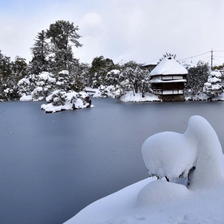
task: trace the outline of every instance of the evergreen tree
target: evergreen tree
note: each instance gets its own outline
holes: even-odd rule
[[[98,87],[101,85],[107,85],[106,81],[106,77],[108,72],[115,68],[115,66],[112,59],[106,58],[102,57],[104,56],[101,56],[94,58],[91,64],[90,73],[90,82],[92,87]]]
[[[41,32],[37,34],[34,45],[32,49],[33,58],[30,64],[30,72],[34,74],[38,74],[43,71],[47,71],[49,70],[48,65],[49,47],[46,36],[46,33],[43,29]]]
[[[136,68],[132,67],[127,67],[122,71],[124,79],[128,81],[125,85],[130,87],[134,94],[135,93],[141,92],[143,96],[146,88],[147,77],[148,73],[146,70],[142,70],[138,65]],[[128,82],[128,86],[127,84]]]
[[[194,67],[190,67],[188,70],[187,81],[186,88],[191,91],[192,94],[195,95],[203,91],[204,83],[207,81],[209,73],[209,68],[208,64],[201,62],[200,62]]]
[[[66,70],[70,70],[70,66],[73,60],[73,56],[72,49],[73,46],[77,47],[81,47],[82,46],[79,41],[80,35],[77,33],[79,29],[78,26],[75,26],[74,23],[70,23],[69,21],[60,20],[50,25],[50,26],[46,33],[47,37],[50,40],[51,44],[51,51],[53,54],[53,67],[55,67],[55,71]]]

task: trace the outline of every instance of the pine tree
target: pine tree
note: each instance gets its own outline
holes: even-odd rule
[[[37,36],[35,40],[34,47],[32,48],[33,58],[30,65],[31,73],[38,74],[43,71],[47,71],[49,70],[48,67],[49,45],[47,41],[46,34],[46,33],[43,29],[41,32],[37,34]]]
[[[190,67],[188,70],[187,81],[186,85],[186,89],[190,90],[193,95],[196,95],[202,92],[203,90],[204,83],[207,81],[209,73],[209,69],[208,64],[202,63],[204,62],[200,62],[194,67]]]
[[[54,56],[53,57],[54,59],[53,66],[57,72],[61,70],[68,70],[70,69],[70,65],[73,60],[73,56],[72,49],[73,46],[77,47],[81,47],[82,46],[78,40],[81,36],[77,33],[79,29],[78,26],[75,26],[74,23],[70,23],[69,21],[60,20],[50,25],[50,26],[46,33],[48,39],[49,37],[51,44],[51,52],[52,52]]]

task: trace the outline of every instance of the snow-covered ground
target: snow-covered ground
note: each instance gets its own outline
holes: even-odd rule
[[[94,203],[87,207],[70,220],[65,223],[68,224],[124,224],[150,224],[148,223],[157,224],[224,224],[224,218],[223,207],[224,205],[224,184],[215,187],[204,191],[194,191],[188,190],[182,185],[163,181],[160,186],[154,184],[158,182],[150,178],[148,178],[121,190]],[[149,203],[149,206],[139,204],[138,197],[142,190],[146,187],[150,189],[152,186],[154,189],[152,196],[152,203]]]
[[[155,95],[150,93],[146,93],[144,97],[143,98],[141,93],[138,93],[134,94],[133,91],[130,91],[128,92],[122,96],[121,96],[120,100],[123,102],[161,102],[161,101],[158,96]]]
[[[202,93],[194,96],[185,96],[185,101],[203,101],[208,102],[212,101],[213,102],[220,101],[224,101],[224,93],[221,94],[217,96],[210,99],[209,99],[208,95],[204,94],[206,93]]]
[[[189,120],[186,132],[177,136],[166,132],[157,135],[157,139],[153,136],[148,139],[143,145],[142,150],[144,160],[150,173],[154,171],[156,176],[160,176],[159,181],[154,177],[148,178],[97,201],[88,206],[71,219],[66,222],[66,224],[147,224],[151,223],[156,224],[224,224],[224,215],[223,211],[224,203],[224,159],[220,142],[215,131],[209,123],[203,117],[197,116],[192,116]],[[187,154],[193,154],[191,158],[186,160],[191,162],[183,164],[187,170],[189,164],[196,167],[192,173],[188,176],[189,184],[180,184],[173,182],[168,182],[164,177],[169,176],[174,173],[175,177],[182,172],[179,168],[182,163],[181,154],[183,158]],[[179,137],[179,139],[176,143],[180,150],[177,157],[173,154],[167,158],[165,148],[170,152],[174,143]],[[158,161],[153,167],[147,166],[148,157],[147,150],[154,153],[154,159]],[[190,145],[191,149],[189,153],[181,149]],[[153,146],[159,150],[159,153],[155,153]],[[172,152],[178,151],[178,147]],[[159,166],[163,171],[159,170]],[[176,173],[172,171],[176,169]],[[165,142],[163,140],[167,138]]]

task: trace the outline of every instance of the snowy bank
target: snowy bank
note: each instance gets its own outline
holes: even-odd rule
[[[160,100],[159,97],[153,94],[147,93],[146,93],[144,97],[142,97],[142,93],[135,93],[134,95],[133,91],[130,91],[128,92],[122,96],[121,96],[120,100],[123,102],[161,102],[161,98]]]
[[[172,190],[172,200],[170,200],[170,195],[167,195],[167,202],[163,197],[162,203],[154,203],[144,207],[136,205],[136,199],[143,189],[150,186],[150,182],[153,179],[146,179],[141,181],[93,203],[80,212],[73,218],[66,222],[66,224],[119,224],[123,223],[132,224],[163,224],[161,223],[170,224],[223,224],[224,216],[223,210],[224,202],[224,194],[223,185],[207,191],[205,192],[182,192],[175,187],[179,184],[174,185],[169,191]],[[160,193],[165,197],[166,194],[163,194],[163,188],[161,189],[155,189],[155,195],[160,194]]]

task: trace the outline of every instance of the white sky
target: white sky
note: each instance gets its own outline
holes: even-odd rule
[[[75,50],[75,56],[79,58],[83,62],[90,62],[94,57],[102,55],[112,58],[117,62],[123,62],[129,60],[134,60],[141,63],[150,63],[155,62],[166,52],[176,53],[179,59],[198,54],[208,51],[212,48],[216,50],[224,50],[224,0],[107,0],[41,0],[37,1],[33,0],[7,0],[0,0],[0,49],[7,55],[13,58],[17,55],[30,59],[30,49],[32,46],[35,35],[41,30],[46,28],[57,19],[63,19],[72,21],[80,27],[80,33],[82,37],[80,40],[84,47]],[[224,62],[224,52],[217,52],[215,55],[215,62]],[[204,59],[209,60],[209,54],[204,57]]]

